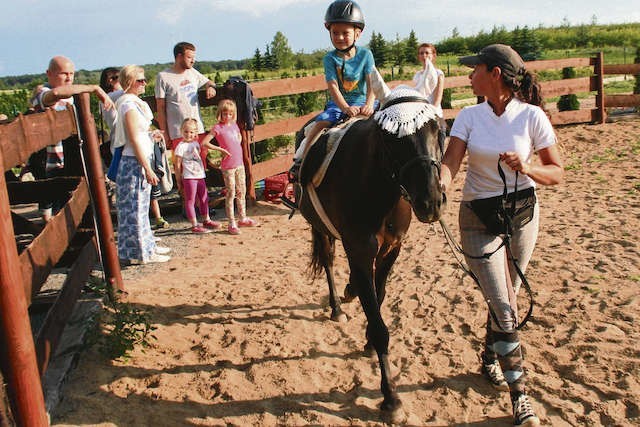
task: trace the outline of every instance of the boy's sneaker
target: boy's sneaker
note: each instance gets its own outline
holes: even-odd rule
[[[203,234],[210,233],[213,231],[211,230],[203,227],[199,225],[196,225],[191,228],[192,233],[199,234]]]
[[[213,230],[217,230],[221,228],[221,224],[220,223],[209,219],[210,220],[207,220],[203,221],[203,227],[209,229]]]
[[[142,262],[145,264],[154,263],[161,263],[168,262],[171,258],[171,257],[167,255],[163,255],[155,253],[150,256],[150,258]]]
[[[243,227],[253,227],[258,225],[258,222],[248,217],[239,221],[238,222],[238,226]]]
[[[523,393],[519,395],[516,399],[512,401],[513,408],[514,422],[514,426],[539,426],[540,422],[539,418],[535,415],[530,402],[527,395]]]
[[[151,228],[154,230],[165,228],[169,226],[169,224],[164,218],[160,217],[160,218],[155,219],[155,222]]]
[[[481,371],[484,376],[488,379],[495,389],[503,391],[508,391],[509,387],[498,360],[494,359],[493,361],[487,362],[484,357],[484,353],[482,353],[481,358]]]
[[[228,233],[232,235],[239,235],[240,233],[240,231],[238,227],[234,225],[229,225],[228,228]]]

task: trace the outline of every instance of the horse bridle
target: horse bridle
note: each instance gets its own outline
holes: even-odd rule
[[[444,152],[444,140],[438,136],[438,142],[441,154],[441,158],[437,161],[433,156],[427,155],[423,155],[413,158],[402,165],[398,171],[398,184],[400,189],[401,195],[407,202],[411,203],[411,197],[402,183],[403,181],[403,177],[407,170],[412,167],[417,163],[424,164],[428,164],[431,166],[435,166],[438,172],[438,177],[440,174],[442,159]],[[383,105],[379,110],[383,110],[391,106],[402,103],[415,102],[430,104],[428,100],[425,98],[417,96],[405,96],[393,99]]]

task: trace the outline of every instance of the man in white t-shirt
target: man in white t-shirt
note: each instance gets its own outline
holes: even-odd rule
[[[216,94],[214,83],[192,67],[195,63],[196,49],[193,44],[186,42],[179,42],[174,48],[174,62],[173,66],[162,71],[156,77],[155,95],[157,106],[157,117],[159,126],[168,141],[172,142],[170,148],[174,149],[173,142],[181,137],[180,127],[185,118],[196,118],[198,125],[198,133],[205,133],[199,109],[198,92],[199,87],[205,86],[207,99],[213,98]]]

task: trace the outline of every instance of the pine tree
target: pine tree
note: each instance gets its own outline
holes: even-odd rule
[[[255,71],[257,71],[262,70],[264,66],[263,62],[263,58],[259,49],[257,47],[256,49],[253,58],[251,62],[251,69]]]
[[[369,48],[373,55],[375,63],[377,67],[383,67],[387,61],[387,44],[382,35],[374,31],[372,34],[370,43],[369,44]]]
[[[406,63],[419,65],[419,62],[417,57],[417,53],[419,44],[414,30],[411,31],[407,39],[406,38],[404,49],[405,47],[404,58]]]

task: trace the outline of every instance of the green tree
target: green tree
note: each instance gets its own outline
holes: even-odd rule
[[[251,69],[255,71],[259,71],[263,69],[264,65],[263,60],[263,58],[259,49],[260,48],[256,48],[254,55],[251,61]]]
[[[512,42],[511,46],[516,50],[525,61],[532,61],[542,57],[542,50],[541,45],[536,35],[535,31],[530,30],[527,25],[521,29],[517,26],[512,33]]]
[[[274,56],[271,53],[269,45],[267,44],[265,48],[265,52],[263,56],[263,59],[264,69],[269,70],[273,70],[277,68],[277,64],[276,64]]]
[[[404,50],[404,57],[405,63],[413,64],[418,65],[419,63],[417,56],[417,54],[419,43],[414,30],[411,30],[409,35],[405,42]]]
[[[387,61],[388,55],[388,50],[387,43],[381,34],[374,31],[372,34],[371,39],[369,43],[369,48],[373,55],[376,66],[381,67],[385,65]]]
[[[396,32],[396,37],[395,41],[391,44],[391,57],[393,65],[399,66],[405,63],[405,47],[404,42],[400,39],[398,34]]]
[[[278,31],[275,35],[270,45],[271,49],[271,54],[274,59],[274,63],[277,64],[275,68],[291,68],[293,64],[293,53],[288,43],[287,39],[282,32]]]

